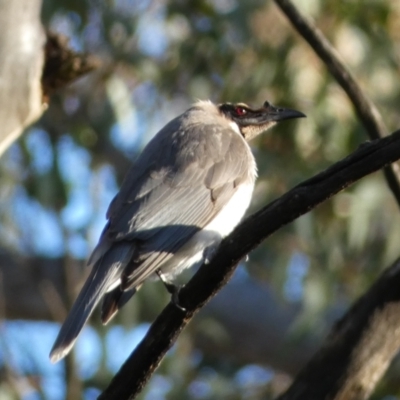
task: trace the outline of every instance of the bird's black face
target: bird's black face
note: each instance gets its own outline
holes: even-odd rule
[[[247,105],[243,103],[238,103],[234,104],[230,103],[224,103],[219,106],[220,111],[226,116],[236,122],[239,126],[258,125],[262,125],[271,122],[276,122],[288,119],[305,117],[304,113],[294,110],[272,106],[267,100],[260,109],[252,109]]]
[[[227,118],[235,122],[246,140],[249,140],[278,122],[288,119],[305,117],[304,113],[294,110],[272,106],[267,100],[260,109],[252,109],[244,103],[238,103],[234,104],[230,103],[226,103],[219,105],[220,112]]]

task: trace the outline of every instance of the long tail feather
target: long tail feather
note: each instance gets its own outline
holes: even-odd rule
[[[122,291],[119,285],[118,287],[107,293],[104,297],[102,305],[101,318],[103,325],[107,324],[114,316],[140,288],[140,286],[126,291]]]
[[[50,358],[53,363],[58,361],[67,355],[73,346],[80,332],[96,306],[103,296],[119,279],[122,269],[129,261],[133,253],[133,246],[126,243],[121,243],[113,246],[93,268],[71,310],[61,328],[50,354]]]

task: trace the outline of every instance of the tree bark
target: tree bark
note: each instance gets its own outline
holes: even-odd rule
[[[0,156],[14,140],[18,138],[24,128],[40,117],[44,109],[42,98],[41,77],[43,72],[45,35],[40,20],[41,0],[0,0],[0,24],[1,28],[0,45]]]
[[[345,400],[363,400],[369,397],[394,357],[398,353],[400,346],[400,260],[397,260],[352,307],[346,314],[334,327],[321,348],[308,364],[301,372],[287,391],[276,400],[324,399]]]
[[[74,52],[69,49],[67,39],[52,33],[45,34],[40,21],[41,0],[0,0],[0,24],[1,30],[0,43],[0,156],[21,135],[25,128],[40,118],[47,106],[50,94],[97,67],[99,64],[96,58]]]

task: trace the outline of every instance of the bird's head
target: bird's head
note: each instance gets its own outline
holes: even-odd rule
[[[253,109],[243,103],[224,103],[219,105],[219,110],[223,116],[230,120],[232,128],[239,131],[247,142],[261,133],[265,131],[280,121],[288,119],[306,117],[303,113],[295,110],[273,106],[267,100],[261,108]]]

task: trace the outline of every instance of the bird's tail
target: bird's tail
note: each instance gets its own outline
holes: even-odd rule
[[[129,261],[133,253],[133,246],[123,243],[114,244],[111,248],[102,258],[97,261],[77,298],[60,331],[50,353],[50,359],[53,363],[57,362],[68,354],[75,342],[80,332],[96,306],[105,293],[118,281],[122,270]]]
[[[141,284],[140,286],[135,287],[125,291],[121,290],[120,285],[111,291],[105,294],[102,305],[101,316],[101,320],[104,325],[108,323],[114,316],[140,288]]]

